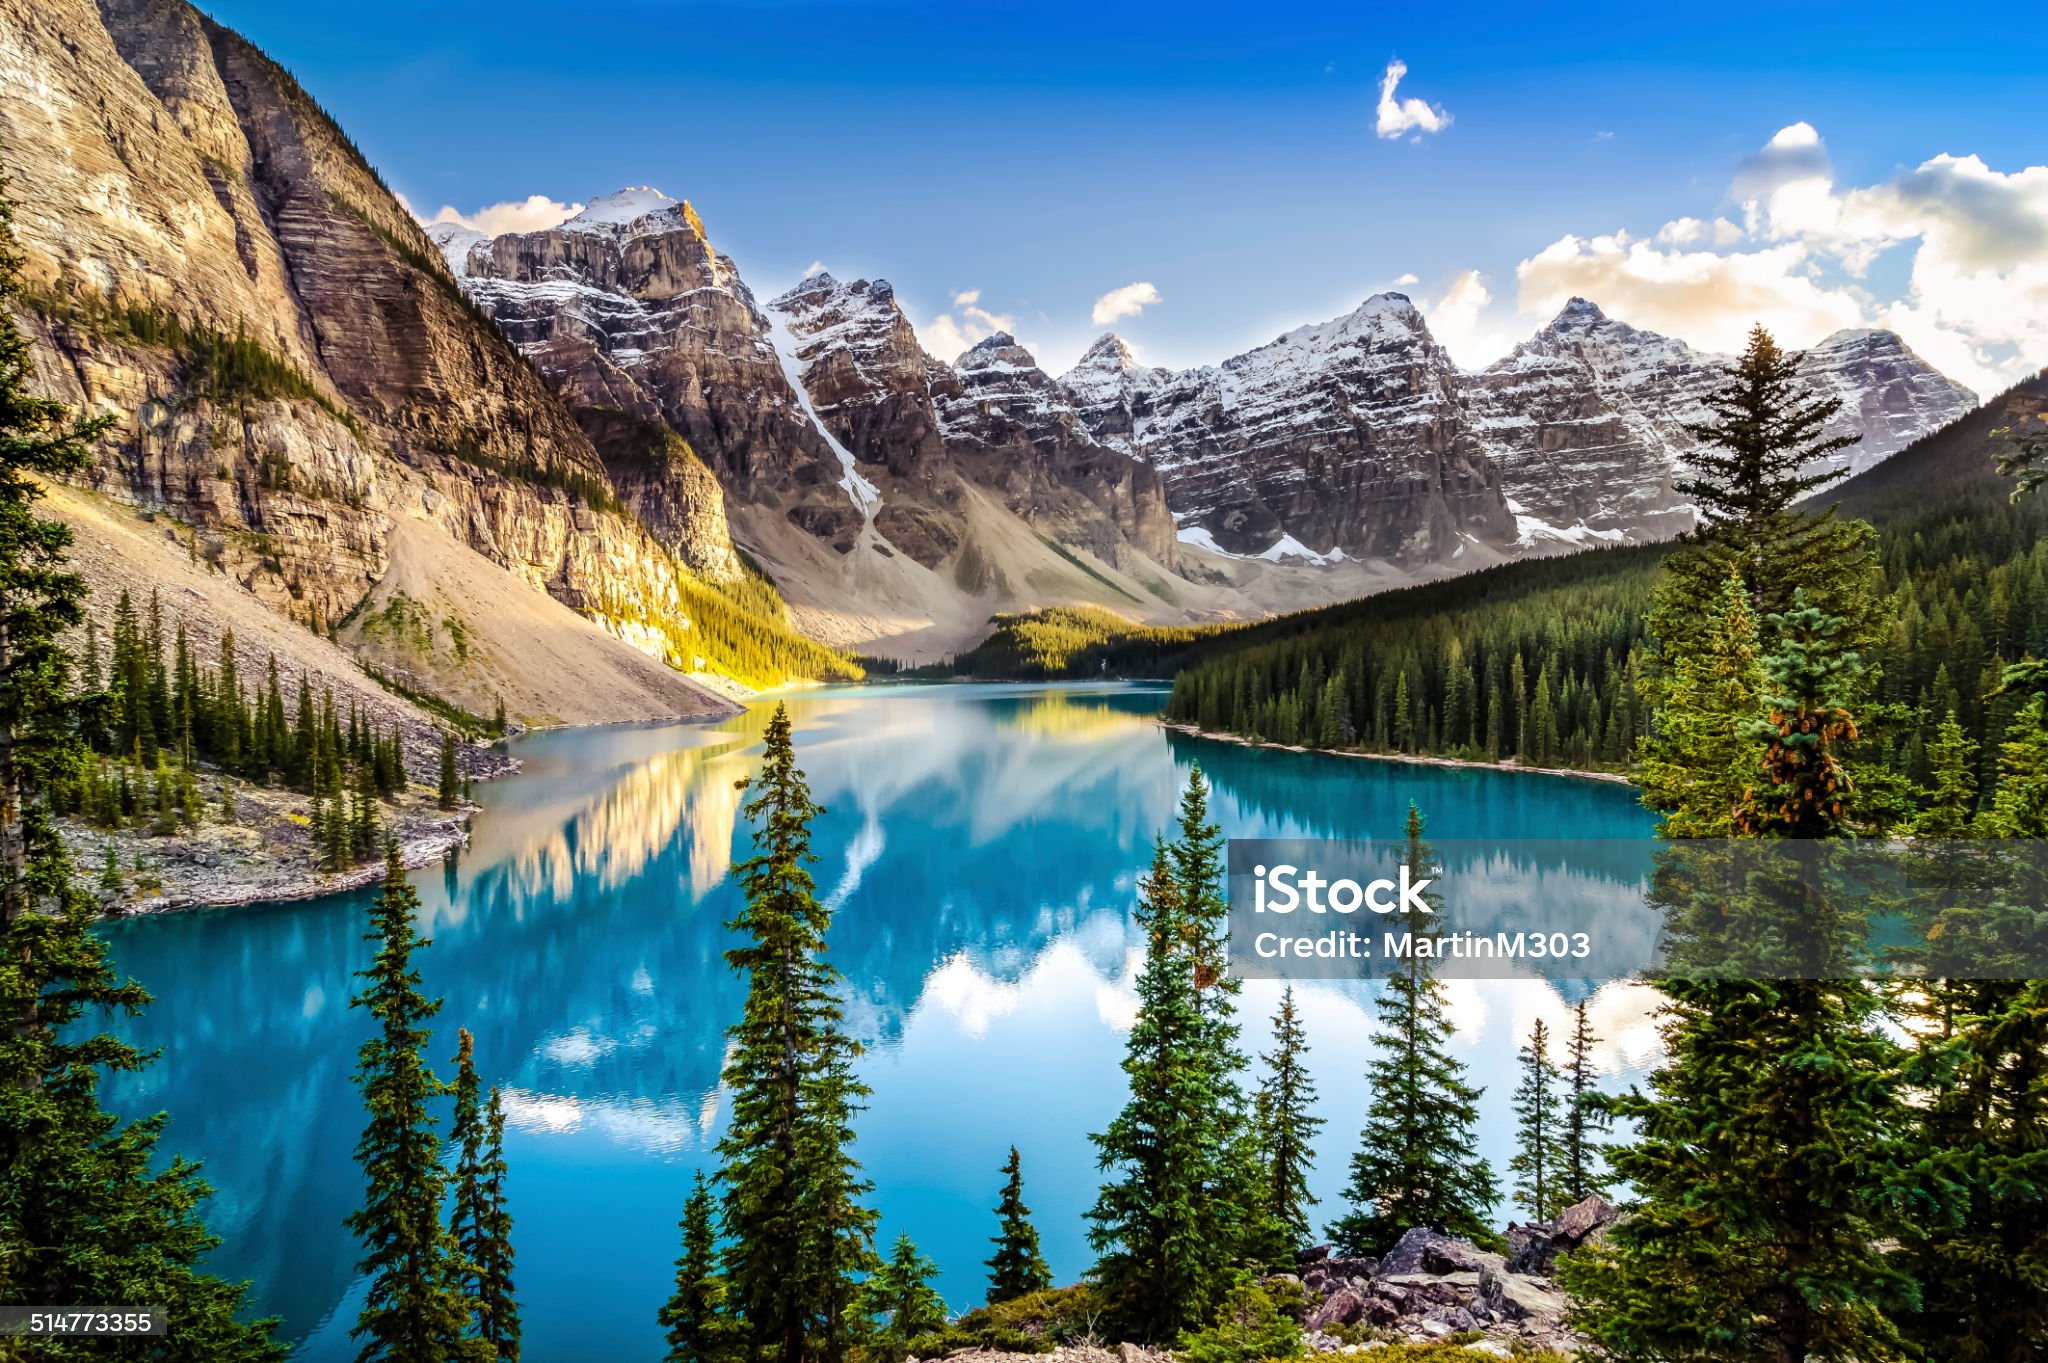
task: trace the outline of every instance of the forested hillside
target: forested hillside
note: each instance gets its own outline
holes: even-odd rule
[[[1181,665],[1168,715],[1175,720],[1271,742],[1591,768],[1625,767],[1644,718],[1638,686],[1653,572],[1665,549],[1605,550],[1523,564],[1199,638],[1166,662]],[[1996,430],[2023,425],[2048,408],[2048,379],[2036,378],[1822,498],[1877,527],[1891,624],[1878,651],[1880,711],[1866,727],[1866,756],[1917,782],[1927,777],[1926,747],[1950,709],[1988,754],[2013,710],[2011,699],[1994,695],[2003,664],[2048,651],[2048,509],[2036,498],[2014,504],[1994,465]],[[1072,651],[1080,673],[1144,660],[1148,640],[1107,638]]]

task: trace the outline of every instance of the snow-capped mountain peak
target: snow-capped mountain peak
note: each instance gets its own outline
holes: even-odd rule
[[[471,249],[490,240],[486,234],[459,223],[441,222],[429,225],[425,230],[429,239],[440,250],[452,273],[459,278],[468,274],[468,257]]]
[[[654,187],[642,185],[623,188],[608,194],[593,197],[580,212],[566,221],[562,227],[572,230],[628,225],[647,215],[672,209],[687,209],[687,202],[673,199]]]

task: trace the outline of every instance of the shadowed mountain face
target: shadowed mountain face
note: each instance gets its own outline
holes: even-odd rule
[[[432,607],[487,642],[497,619],[535,617],[545,593],[643,653],[691,653],[682,605],[691,572],[715,581],[737,574],[717,483],[682,467],[648,468],[619,485],[573,413],[461,291],[424,233],[327,114],[267,55],[179,0],[0,0],[0,163],[21,206],[15,225],[24,260],[21,323],[34,341],[37,385],[57,399],[117,418],[86,481],[109,498],[177,518],[192,558],[278,612],[323,630],[357,610],[375,587],[407,569],[416,580],[472,559],[483,593]],[[448,677],[444,692],[488,712],[493,690],[483,677]],[[678,677],[673,713],[692,713],[714,704]],[[606,651],[600,635],[579,644],[594,668]],[[394,536],[399,522],[426,526],[421,535]]]

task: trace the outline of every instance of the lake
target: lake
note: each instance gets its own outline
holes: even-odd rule
[[[873,1095],[857,1141],[887,1243],[906,1230],[941,1267],[940,1289],[955,1311],[979,1303],[1001,1163],[1016,1143],[1047,1257],[1062,1282],[1089,1264],[1082,1219],[1098,1181],[1090,1139],[1122,1104],[1121,1058],[1140,944],[1130,924],[1134,883],[1196,760],[1213,780],[1215,817],[1230,837],[1398,837],[1411,798],[1440,838],[1646,838],[1652,823],[1627,787],[1596,781],[1253,749],[1174,735],[1156,724],[1162,687],[1107,685],[840,688],[790,696],[799,760],[826,812],[815,824],[818,886],[837,912],[829,938]],[[658,1360],[664,1348],[654,1314],[671,1288],[679,1217],[694,1171],[710,1166],[724,1116],[717,1074],[744,988],[722,960],[737,899],[726,869],[748,846],[735,783],[755,769],[771,700],[716,726],[642,726],[547,732],[513,742],[525,773],[481,787],[471,847],[455,862],[416,874],[430,949],[415,957],[429,993],[445,998],[433,1055],[446,1063],[459,1025],[472,1029],[483,1082],[503,1086],[525,1354],[536,1360]],[[362,1192],[351,1154],[363,1117],[350,1077],[368,1018],[348,1003],[366,960],[366,891],[311,901],[123,920],[106,927],[118,965],[154,991],[154,1007],[120,1030],[162,1059],[108,1087],[108,1103],[128,1115],[170,1110],[166,1147],[202,1160],[214,1185],[215,1272],[253,1280],[257,1302],[313,1360],[352,1360],[357,1248],[341,1223]],[[1326,1126],[1317,1149],[1318,1218],[1334,1216],[1366,1098],[1371,986],[1338,982],[1298,986]],[[1566,998],[1541,980],[1449,983],[1461,1054],[1486,1088],[1484,1147],[1504,1185],[1515,1046],[1537,1016],[1563,1026]],[[1656,1050],[1648,990],[1615,984],[1592,996],[1605,1074],[1635,1077]],[[1263,1049],[1280,984],[1251,980],[1242,997],[1249,1052]]]

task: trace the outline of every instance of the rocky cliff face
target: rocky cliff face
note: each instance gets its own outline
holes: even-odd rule
[[[674,653],[679,558],[707,573],[733,563],[714,481],[646,474],[638,491],[669,506],[661,541],[621,505],[605,461],[568,409],[465,297],[432,244],[332,122],[273,61],[179,0],[0,0],[0,160],[24,203],[17,219],[40,382],[56,397],[118,417],[90,480],[102,491],[176,518],[195,558],[203,557],[294,618],[320,626],[344,617],[387,572],[393,520],[422,520],[531,585],[586,610],[638,646]]]
[[[1694,441],[1686,426],[1708,418],[1704,400],[1731,360],[1613,320],[1581,298],[1506,358],[1475,374],[1456,371],[1405,297],[1383,294],[1336,322],[1301,329],[1221,365],[1177,373],[1141,365],[1116,336],[1104,335],[1062,380],[1070,406],[1098,440],[1149,461],[1165,475],[1183,537],[1234,553],[1282,557],[1379,556],[1409,563],[1444,561],[1474,541],[1510,550],[1667,536],[1691,526],[1693,513],[1673,488]],[[1829,433],[1862,437],[1827,466],[1848,473],[1869,466],[1970,408],[1975,396],[1941,376],[1888,332],[1843,332],[1811,349],[1805,365],[1811,383],[1844,403]]]
[[[1405,295],[1382,293],[1341,319],[1291,331],[1266,346],[1215,365],[1177,373],[1138,366],[1114,337],[1098,342],[1062,385],[1084,423],[1098,438],[1152,464],[1164,477],[1183,538],[1237,555],[1374,558],[1414,565],[1448,562],[1470,541],[1505,543],[1514,532],[1497,473],[1465,421],[1458,372]]]
[[[996,333],[958,358],[951,383],[937,391],[938,415],[950,449],[979,482],[995,488],[1032,523],[1049,527],[1057,539],[1084,547],[1105,561],[1123,567],[1131,546],[1160,564],[1173,564],[1177,541],[1164,479],[1155,469],[1098,441],[1070,405],[1065,391],[1006,333]]]
[[[1696,442],[1685,427],[1710,418],[1703,400],[1719,383],[1733,357],[1694,350],[1683,342],[1615,322],[1585,299],[1574,299],[1537,335],[1485,370],[1467,377],[1472,418],[1521,516],[1524,538],[1656,538],[1689,527],[1692,513],[1672,488]],[[1827,434],[1859,436],[1861,441],[1812,471],[1851,473],[1869,467],[1975,406],[1975,395],[1938,374],[1890,332],[1838,332],[1807,352],[1803,373],[1812,386],[1844,404]]]

